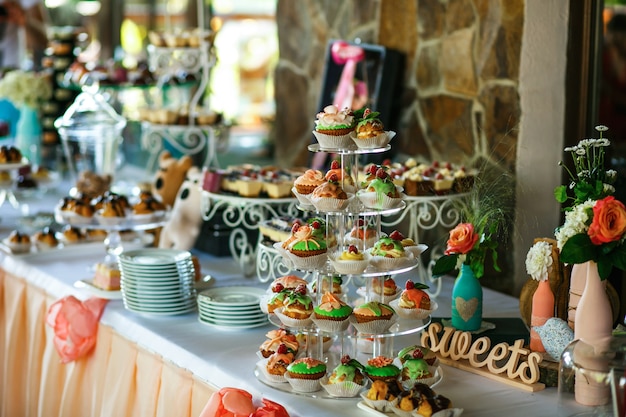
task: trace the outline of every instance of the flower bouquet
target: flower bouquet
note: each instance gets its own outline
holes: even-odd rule
[[[626,271],[626,246],[624,242],[626,238],[626,208],[623,202],[614,196],[617,174],[615,170],[605,168],[605,152],[611,141],[601,135],[608,129],[604,126],[599,126],[595,129],[600,132],[600,139],[583,139],[575,146],[564,149],[571,152],[574,161],[575,173],[566,168],[570,178],[569,186],[561,185],[555,189],[556,200],[563,204],[571,202],[565,209],[565,223],[556,229],[555,235],[562,262],[569,264],[580,264],[590,261],[596,262],[601,280],[607,279],[614,267]]]
[[[6,73],[0,80],[0,97],[5,98],[13,103],[16,107],[27,106],[34,109],[39,109],[43,102],[51,98],[52,94],[52,86],[50,80],[46,75],[36,72],[20,70],[13,70]]]

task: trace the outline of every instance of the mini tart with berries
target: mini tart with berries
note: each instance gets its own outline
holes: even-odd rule
[[[391,178],[387,173],[383,167],[377,169],[376,177],[367,184],[367,187],[357,192],[357,196],[362,203],[366,208],[382,210],[391,209],[399,207],[404,198],[400,188],[394,184]]]
[[[367,253],[359,251],[356,245],[351,244],[343,252],[336,252],[330,257],[331,263],[336,272],[349,275],[354,274],[359,274],[366,270],[369,264],[370,257]]]

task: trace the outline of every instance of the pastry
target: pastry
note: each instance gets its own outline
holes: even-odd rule
[[[316,222],[310,225],[300,225],[294,224],[290,238],[283,244],[283,248],[290,252],[292,254],[299,257],[309,257],[322,254],[327,252],[327,245],[325,239],[318,235],[317,231],[320,227],[320,224],[316,229]]]
[[[342,252],[338,259],[340,260],[347,261],[359,261],[364,260],[364,254],[358,250],[358,248],[354,245],[350,245],[346,250],[342,251]]]
[[[113,291],[120,290],[120,284],[121,276],[120,271],[115,264],[97,263],[95,273],[93,280],[93,285],[99,288],[104,290]]]
[[[353,314],[356,319],[357,323],[365,323],[382,320],[390,320],[395,313],[392,307],[383,303],[375,301],[371,301],[358,306],[353,310]]]
[[[322,292],[330,291],[334,294],[342,294],[343,290],[342,286],[343,284],[343,279],[341,275],[324,275],[320,277],[321,283]],[[314,280],[311,286],[313,293],[317,293],[317,280]]]
[[[384,296],[392,296],[396,295],[398,291],[398,287],[394,279],[390,276],[386,276],[382,277],[374,277],[372,285],[373,291],[377,294],[381,294],[381,289]],[[382,289],[381,286],[381,279],[382,281]]]
[[[334,294],[330,292],[325,292],[321,298],[320,304],[314,307],[314,316],[318,319],[336,321],[345,321],[351,314],[353,309],[346,303],[340,299]]]
[[[315,131],[324,134],[334,136],[339,136],[346,135],[353,131],[355,126],[355,118],[351,110],[347,108],[340,110],[334,105],[329,105],[316,115],[315,126]]]
[[[17,230],[13,230],[6,239],[5,241],[7,245],[13,253],[22,253],[30,251],[31,247],[31,239],[29,235],[21,232]]]
[[[21,151],[17,148],[13,146],[6,145],[2,145],[0,148],[0,164],[17,163],[22,160],[22,156]]]
[[[371,224],[360,218],[355,223],[352,228],[349,235],[352,238],[361,240],[365,242],[371,242],[377,238],[377,231],[375,227]]]
[[[381,120],[378,118],[379,112],[373,112],[369,109],[365,109],[363,114],[363,118],[358,122],[355,129],[357,139],[364,139],[373,138],[383,133],[384,133],[384,126]]]
[[[309,318],[313,312],[313,301],[307,293],[307,286],[302,284],[292,290],[288,290],[283,301],[282,310],[282,314],[290,318],[298,320],[303,320]]]
[[[311,380],[320,379],[326,374],[326,366],[324,362],[310,357],[306,357],[295,360],[287,368],[287,372],[290,377],[296,379],[307,379]]]
[[[297,177],[294,181],[294,186],[298,194],[306,195],[311,194],[315,188],[325,182],[324,175],[320,170],[308,169],[301,176]]]
[[[387,401],[391,402],[395,400],[402,391],[402,388],[398,380],[389,380],[387,381],[378,379],[373,381],[371,386],[367,392],[366,395],[367,398],[373,401]]]
[[[406,280],[405,288],[402,292],[398,301],[398,307],[405,309],[420,309],[429,310],[431,307],[430,297],[424,290],[427,286],[420,283],[416,284],[411,280]]]
[[[352,382],[359,385],[364,385],[365,377],[362,371],[364,368],[362,364],[355,359],[350,358],[348,355],[344,355],[341,359],[341,363],[335,367],[329,376],[328,381],[329,384],[336,384],[346,382]]]
[[[66,243],[77,243],[85,240],[86,238],[85,234],[79,229],[75,227],[70,225],[66,225],[62,231],[63,238]]]
[[[266,371],[271,375],[279,376],[283,376],[287,372],[287,368],[293,361],[295,357],[293,352],[289,350],[285,344],[281,343],[277,348],[276,352],[270,355],[266,363]]]
[[[448,409],[452,407],[451,401],[447,398],[443,396],[435,394],[433,390],[428,385],[417,382],[410,389],[399,394],[398,397],[397,407],[402,410],[413,412],[424,417],[430,417],[434,414],[442,410]]]
[[[79,216],[86,218],[92,218],[94,215],[94,207],[89,204],[79,200],[76,200],[72,207],[72,212]]]
[[[430,371],[429,366],[425,360],[417,358],[415,359],[406,359],[402,365],[401,374],[401,381],[414,380],[422,380],[429,379],[434,377],[433,373]]]
[[[401,369],[393,364],[393,359],[385,356],[378,356],[368,360],[364,370],[365,375],[372,381],[380,380],[385,381],[397,381],[401,373]]]
[[[309,283],[304,279],[295,275],[286,275],[273,280],[270,286],[270,290],[275,293],[290,289],[292,290],[296,288],[300,285],[306,285]]]
[[[454,179],[452,188],[454,192],[463,193],[471,191],[475,182],[476,172],[468,170],[464,165],[454,171],[453,175]]]
[[[327,181],[335,174],[338,180],[342,185],[344,187],[353,188],[355,185],[353,178],[350,176],[346,170],[341,168],[339,161],[333,160],[331,163],[330,169],[327,171],[324,177]]]
[[[342,209],[348,200],[348,195],[342,187],[336,174],[332,174],[327,181],[316,187],[311,194],[311,201],[319,210],[326,211],[331,211],[335,209]]]
[[[437,363],[437,357],[435,353],[426,347],[416,345],[412,345],[404,348],[400,350],[397,356],[401,363],[403,363],[408,359],[416,358],[419,359],[424,359],[428,365],[433,366]]]
[[[299,347],[299,343],[295,335],[293,335],[290,331],[283,329],[277,329],[267,332],[266,334],[267,339],[263,342],[259,348],[261,354],[265,359],[277,351],[279,345],[285,345],[288,351],[294,354],[297,354]]]
[[[406,256],[405,250],[400,241],[393,239],[390,237],[381,237],[374,245],[371,251],[371,256],[379,256],[387,258],[401,258]]]
[[[366,191],[376,193],[377,197],[382,196],[386,196],[390,198],[400,198],[400,194],[398,191],[397,186],[392,182],[391,178],[383,168],[378,168],[375,178],[369,182]]]
[[[39,247],[46,247],[50,248],[55,247],[59,244],[59,242],[54,231],[50,227],[45,227],[42,231],[36,232],[33,239],[38,246]]]

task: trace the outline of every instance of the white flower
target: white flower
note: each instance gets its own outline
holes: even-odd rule
[[[532,278],[538,281],[546,280],[548,276],[548,272],[553,264],[552,253],[552,245],[544,241],[537,241],[530,249],[527,255],[525,264],[527,272]]]
[[[580,233],[586,233],[589,227],[587,224],[589,218],[587,210],[594,207],[596,201],[592,200],[587,200],[587,201],[573,207],[570,211],[566,212],[564,225],[557,229],[555,234],[558,249],[561,250],[569,238]]]
[[[456,267],[454,268],[460,270],[461,268],[461,267],[465,261],[467,256],[466,254],[460,254],[457,258]]]
[[[596,130],[600,132],[607,131],[609,128],[607,126],[603,125],[599,125],[595,127],[595,131]]]
[[[0,81],[0,97],[5,97],[16,106],[27,105],[36,109],[41,102],[50,98],[52,94],[52,89],[50,81],[45,76],[34,72],[19,70],[14,70],[6,73]]]

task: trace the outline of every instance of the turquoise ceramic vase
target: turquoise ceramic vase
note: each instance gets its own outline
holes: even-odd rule
[[[16,125],[15,140],[15,146],[21,151],[22,155],[29,159],[32,164],[37,165],[41,162],[41,146],[42,128],[37,109],[27,105],[20,106],[20,114],[19,119]]]
[[[458,330],[467,331],[474,331],[480,329],[482,321],[482,308],[483,294],[482,287],[479,280],[475,276],[469,265],[463,264],[454,285],[452,293],[452,312],[451,316],[452,326]]]

